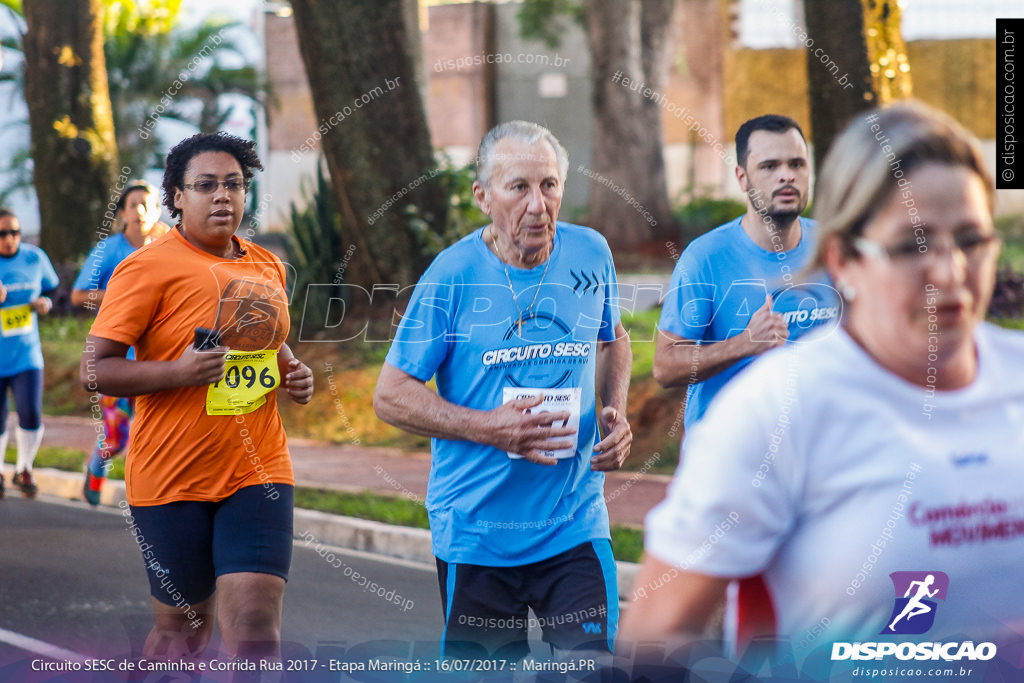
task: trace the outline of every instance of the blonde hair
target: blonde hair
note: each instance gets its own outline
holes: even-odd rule
[[[936,163],[965,167],[975,173],[984,183],[990,213],[994,210],[995,189],[993,180],[987,170],[975,137],[948,115],[914,100],[864,113],[850,123],[832,145],[820,171],[813,213],[819,225],[819,244],[811,269],[824,268],[824,252],[829,237],[834,235],[841,239],[847,255],[852,255],[851,241],[862,234],[865,226],[884,205],[891,194],[900,188],[911,186],[907,177],[923,164]]]

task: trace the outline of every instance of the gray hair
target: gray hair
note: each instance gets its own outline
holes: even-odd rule
[[[818,251],[811,268],[823,267],[827,236],[834,235],[842,239],[845,254],[853,254],[850,246],[892,194],[908,186],[907,176],[926,163],[937,163],[964,167],[976,174],[985,185],[990,212],[994,209],[995,187],[975,137],[947,114],[919,103],[911,101],[858,114],[835,141],[822,166],[817,187],[814,214],[819,223]]]
[[[485,135],[479,147],[477,158],[477,179],[483,186],[488,186],[495,158],[494,149],[499,141],[506,138],[529,144],[533,144],[543,140],[550,144],[555,153],[560,175],[560,180],[564,183],[567,176],[568,166],[568,153],[551,131],[536,123],[520,120],[513,120],[494,127]]]

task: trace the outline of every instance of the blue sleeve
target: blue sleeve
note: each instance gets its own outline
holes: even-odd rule
[[[701,269],[697,261],[687,250],[681,255],[673,271],[668,292],[664,300],[658,328],[685,339],[703,340],[713,317],[714,294],[714,284],[702,282]]]
[[[432,378],[448,354],[453,331],[451,327],[454,294],[456,289],[450,282],[440,282],[436,274],[438,270],[432,266],[426,272],[416,286],[385,360],[390,365],[424,382]]]
[[[621,312],[618,304],[619,294],[616,271],[610,250],[608,251],[603,281],[605,285],[605,302],[602,314],[602,323],[598,335],[599,341],[614,341],[616,337],[615,330],[621,320]]]
[[[104,257],[106,250],[106,241],[101,241],[89,253],[71,289],[88,291],[99,289],[105,289],[111,273],[103,273]]]
[[[59,284],[59,279],[47,255],[41,250],[39,251],[40,259],[40,271],[41,285],[40,289],[44,292],[56,289]]]

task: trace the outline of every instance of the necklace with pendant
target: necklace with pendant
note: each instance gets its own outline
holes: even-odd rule
[[[522,327],[526,314],[529,313],[534,306],[538,298],[541,286],[543,284],[551,259],[551,254],[547,257],[540,281],[537,285],[537,290],[533,299],[529,305],[525,310],[520,307],[518,303],[517,293],[515,292],[507,265],[501,254],[497,244],[497,230],[492,227],[492,245],[495,252],[502,264],[513,299],[515,305],[519,314],[517,325],[517,332],[518,336],[522,337]]]

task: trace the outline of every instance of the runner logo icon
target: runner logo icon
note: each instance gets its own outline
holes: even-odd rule
[[[933,625],[937,608],[937,600],[945,600],[950,578],[945,573],[937,571],[917,572],[891,572],[890,577],[894,585],[895,595],[895,604],[887,625],[880,633],[888,635],[894,634],[913,635],[926,633]]]

